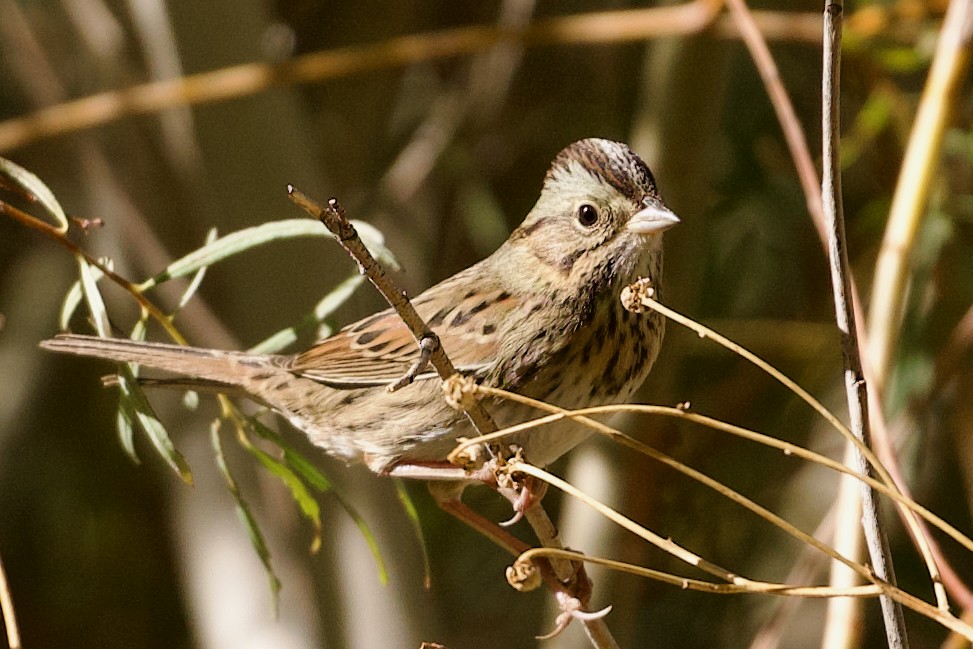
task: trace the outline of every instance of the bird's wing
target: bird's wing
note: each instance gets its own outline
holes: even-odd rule
[[[337,388],[356,388],[384,385],[403,377],[420,355],[416,340],[395,312],[389,309],[350,325],[293,358],[288,367],[291,372]],[[517,305],[517,299],[502,289],[482,290],[473,286],[465,293],[454,277],[420,295],[413,302],[419,314],[436,334],[456,369],[462,373],[473,373],[488,366],[495,358],[498,349],[501,324]],[[436,375],[431,368],[417,378]]]

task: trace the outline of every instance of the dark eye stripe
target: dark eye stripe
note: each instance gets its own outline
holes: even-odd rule
[[[520,226],[511,236],[511,238],[525,238],[541,227],[544,226],[549,219],[548,217],[542,217],[531,223]]]

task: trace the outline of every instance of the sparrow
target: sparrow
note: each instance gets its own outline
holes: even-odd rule
[[[622,288],[644,277],[658,287],[663,267],[662,233],[680,221],[663,202],[650,169],[626,144],[593,137],[572,143],[556,156],[546,174],[537,204],[495,253],[414,297],[414,307],[434,332],[459,373],[481,384],[517,393],[569,409],[626,402],[646,378],[658,354],[664,333],[664,319],[654,312],[638,314],[626,310],[619,299]],[[387,390],[417,361],[420,352],[411,333],[392,310],[385,310],[349,325],[299,354],[270,355],[67,334],[40,343],[43,349],[140,365],[178,375],[177,384],[246,395],[280,414],[326,453],[350,462],[363,462],[375,473],[409,475],[398,468],[443,465],[458,439],[477,436],[464,415],[446,403],[439,381],[420,378],[395,392]],[[585,439],[591,432],[567,420],[514,434],[504,442],[519,448],[528,462],[545,466]],[[483,403],[500,428],[537,416],[525,406],[492,397]]]

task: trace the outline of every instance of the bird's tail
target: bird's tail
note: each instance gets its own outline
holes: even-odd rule
[[[172,344],[139,342],[124,339],[65,334],[40,342],[40,348],[58,352],[123,362],[129,362],[185,376],[198,383],[247,389],[269,372],[280,371],[275,362],[277,357],[239,352],[205,349]]]

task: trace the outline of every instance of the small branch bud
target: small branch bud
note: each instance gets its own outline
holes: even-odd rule
[[[530,560],[524,560],[518,559],[514,564],[506,569],[506,578],[511,587],[520,592],[527,592],[537,589],[542,583],[542,579],[541,574]]]

